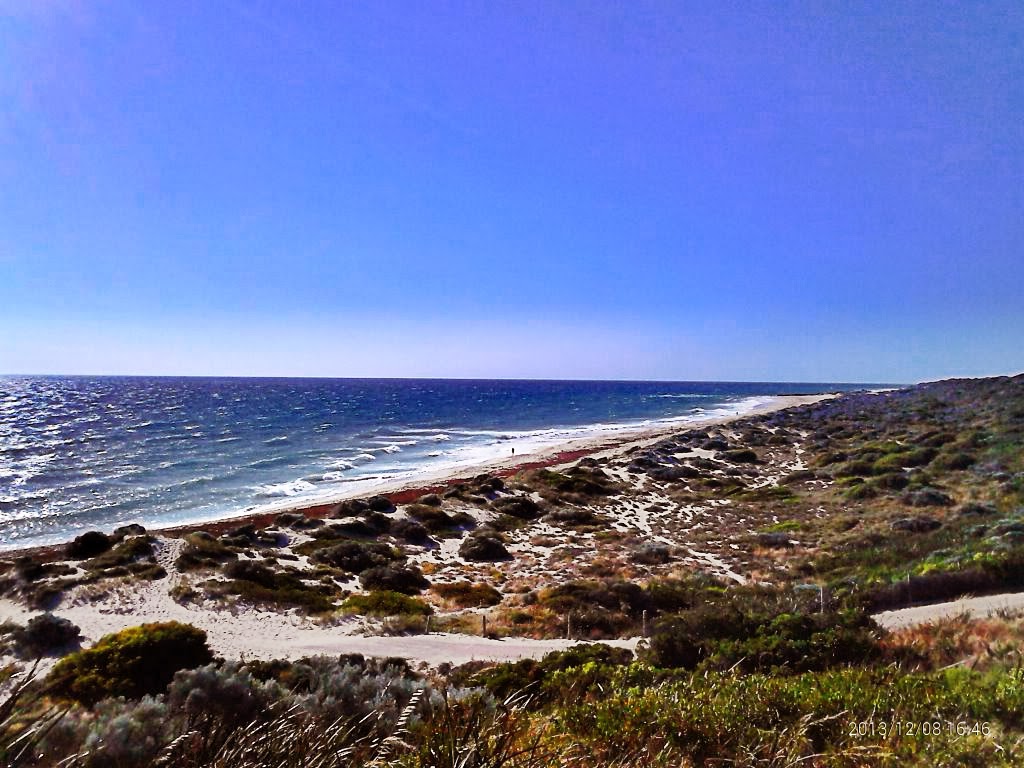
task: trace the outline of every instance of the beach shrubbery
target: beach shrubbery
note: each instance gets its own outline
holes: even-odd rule
[[[434,583],[430,589],[440,597],[452,603],[460,608],[475,607],[489,607],[501,603],[502,595],[498,590],[488,584],[465,582],[455,582],[453,583]]]
[[[476,520],[465,512],[450,514],[435,506],[419,504],[412,504],[404,509],[412,520],[416,521],[432,534],[447,536],[456,536],[462,529],[474,526]]]
[[[153,545],[154,539],[149,535],[126,538],[115,547],[87,561],[84,566],[90,570],[96,570],[132,564],[142,560],[151,560],[155,553]]]
[[[197,531],[186,535],[185,544],[175,564],[180,571],[187,571],[216,568],[222,563],[237,559],[237,554],[220,541],[205,531]]]
[[[502,513],[524,520],[533,520],[540,516],[541,512],[540,507],[532,499],[527,496],[519,495],[503,496],[492,503],[493,508]]]
[[[796,672],[824,669],[836,665],[868,662],[879,655],[877,627],[862,613],[854,612],[813,614],[803,613],[762,614],[746,612],[735,606],[718,604],[700,606],[663,619],[658,623],[650,641],[649,660],[657,666],[692,669],[701,666],[719,669],[741,668],[747,671],[782,670]]]
[[[542,497],[552,503],[587,503],[597,498],[613,495],[622,490],[600,467],[577,465],[563,473],[547,469],[532,470],[523,474],[522,479],[524,483],[537,489]]]
[[[114,543],[110,537],[100,531],[89,531],[78,536],[66,546],[65,551],[68,559],[81,560],[95,557],[110,549]]]
[[[311,586],[293,573],[276,571],[260,563],[247,560],[238,560],[228,564],[224,570],[229,582],[208,582],[208,588],[215,592],[234,594],[250,602],[300,607],[314,613],[322,613],[333,609],[333,598],[338,590],[321,585]]]
[[[386,590],[376,590],[363,595],[353,595],[347,598],[342,605],[343,609],[354,613],[375,616],[422,616],[429,615],[433,612],[431,607],[421,599],[394,591]]]
[[[323,563],[353,574],[357,574],[373,567],[384,566],[394,561],[403,559],[402,555],[393,548],[385,544],[377,542],[345,541],[336,545],[317,551],[313,558],[318,562]]]
[[[491,562],[510,559],[511,555],[502,540],[496,535],[490,535],[486,532],[466,537],[461,544],[458,551],[460,556],[466,560],[480,562]]]
[[[430,539],[430,533],[425,526],[413,520],[407,520],[403,519],[394,522],[391,529],[391,534],[395,537],[412,544],[421,545],[428,543]]]
[[[48,613],[44,613],[30,619],[24,627],[16,627],[9,633],[11,643],[16,654],[23,658],[32,658],[63,655],[78,648],[81,640],[80,628],[67,619]]]
[[[46,680],[50,688],[57,695],[89,705],[108,697],[124,696],[134,698],[163,692],[178,670],[193,668],[212,661],[212,655],[206,644],[206,633],[192,626],[175,622],[142,625],[104,636],[91,648],[73,653],[57,663]]]
[[[429,582],[418,568],[412,566],[408,567],[390,565],[367,569],[360,574],[360,583],[363,588],[369,591],[392,591],[408,595],[418,594],[430,586]]]

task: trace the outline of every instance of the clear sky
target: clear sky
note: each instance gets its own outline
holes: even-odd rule
[[[1024,3],[551,2],[179,2],[0,0],[0,372],[893,381],[1024,370]]]

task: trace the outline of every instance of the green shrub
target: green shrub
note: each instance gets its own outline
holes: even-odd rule
[[[185,536],[185,545],[176,561],[176,567],[181,571],[189,571],[207,568],[215,568],[222,563],[237,559],[237,554],[207,532],[203,531],[197,531]]]
[[[153,695],[164,692],[177,671],[210,663],[213,657],[206,643],[206,633],[190,625],[174,622],[141,625],[104,636],[91,648],[73,653],[57,663],[46,680],[55,694],[90,706],[104,698],[120,696],[136,699],[148,694]]]
[[[302,607],[313,613],[321,613],[334,609],[332,598],[335,590],[330,589],[325,592],[324,587],[308,585],[295,575],[291,573],[275,571],[260,563],[246,560],[238,560],[228,564],[224,570],[230,581],[222,584],[214,584],[212,588],[229,594],[235,594],[244,599],[256,603]]]
[[[552,697],[551,693],[540,690],[545,680],[556,673],[593,666],[612,667],[628,664],[633,658],[632,652],[627,649],[617,648],[599,643],[577,645],[564,651],[558,651],[547,654],[541,660],[527,659],[518,662],[499,664],[479,672],[469,679],[475,684],[481,685],[498,698],[503,699],[513,694],[523,691],[543,699]]]
[[[700,606],[660,621],[650,641],[649,659],[657,666],[692,669],[701,666],[723,669],[738,667],[746,671],[781,669],[792,672],[826,669],[831,666],[870,661],[878,655],[877,628],[867,616],[858,612],[826,613],[822,614],[784,613],[774,615],[744,611],[734,604]]]
[[[421,599],[390,590],[379,590],[370,592],[364,595],[353,595],[347,598],[341,606],[345,610],[359,614],[378,616],[387,616],[410,615],[422,616],[432,614],[433,609]]]
[[[85,562],[83,566],[86,570],[95,571],[101,571],[117,567],[123,567],[138,563],[140,561],[153,561],[155,552],[153,545],[154,539],[150,536],[137,536],[126,539],[115,547]]]
[[[315,560],[354,574],[360,573],[371,567],[382,566],[402,558],[391,546],[377,542],[345,541],[334,546],[318,551],[314,556]]]
[[[502,596],[500,592],[488,584],[476,584],[469,582],[456,582],[452,583],[434,583],[430,589],[444,599],[453,602],[460,608],[471,607],[488,607],[496,605],[501,602]]]

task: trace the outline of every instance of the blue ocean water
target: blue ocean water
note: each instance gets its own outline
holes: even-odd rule
[[[857,389],[865,386],[848,384],[526,381],[74,377],[13,377],[0,377],[0,549],[56,542],[92,528],[105,530],[132,520],[151,526],[215,519],[285,499],[301,501],[339,495],[347,490],[473,464],[510,454],[514,446],[518,455],[576,437],[614,433],[667,420],[696,420],[745,411],[772,395]]]

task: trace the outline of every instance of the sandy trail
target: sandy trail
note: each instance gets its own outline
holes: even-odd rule
[[[536,640],[525,638],[492,639],[470,635],[433,633],[428,635],[391,636],[369,636],[352,633],[362,627],[358,619],[332,626],[322,626],[297,616],[252,609],[233,615],[228,611],[215,611],[181,605],[149,588],[134,593],[132,606],[121,611],[84,604],[55,610],[53,614],[69,619],[80,627],[87,646],[106,634],[143,623],[174,620],[189,623],[207,632],[209,645],[216,655],[236,659],[298,659],[309,655],[355,653],[380,657],[400,657],[434,666],[447,662],[457,665],[475,660],[499,662],[541,657],[548,653],[570,647],[580,641],[564,639]],[[35,614],[8,600],[0,600],[0,620],[26,621]],[[635,649],[640,638],[601,641],[617,647]]]
[[[876,622],[885,629],[893,630],[940,620],[966,614],[974,618],[985,618],[1003,610],[1018,612],[1024,610],[1024,593],[1005,593],[1001,594],[959,599],[959,600],[881,612],[873,616]]]

